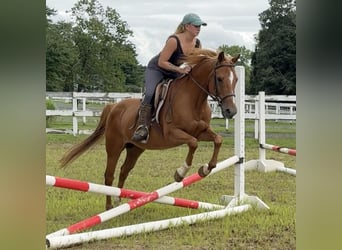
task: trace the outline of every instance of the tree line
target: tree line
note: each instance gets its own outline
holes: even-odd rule
[[[79,0],[70,11],[70,20],[53,22],[52,17],[57,14],[55,10],[46,6],[46,91],[125,92],[140,92],[143,86],[145,66],[138,63],[135,45],[128,40],[133,34],[126,21],[122,20],[120,15],[115,9],[108,7],[104,8],[97,0]],[[267,94],[283,94],[296,95],[296,44],[295,1],[289,0],[269,0],[270,8],[259,14],[261,29],[256,37],[256,48],[254,53],[243,46],[222,44],[218,49],[232,55],[241,54],[238,65],[244,66],[246,70],[246,94],[255,94],[262,89]]]

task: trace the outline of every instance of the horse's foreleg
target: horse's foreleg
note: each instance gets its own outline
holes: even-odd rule
[[[198,146],[197,139],[193,138],[192,137],[188,143],[188,153],[185,160],[184,164],[175,171],[174,177],[175,181],[179,182],[182,181],[191,167],[194,155],[195,152]]]
[[[205,133],[201,134],[201,135],[199,138],[199,140],[204,141],[213,141],[214,143],[214,150],[211,158],[208,164],[207,164],[203,166],[199,169],[198,173],[201,177],[205,177],[206,176],[210,173],[212,169],[216,167],[217,162],[218,158],[218,154],[220,150],[222,143],[222,137],[211,130],[210,129]]]

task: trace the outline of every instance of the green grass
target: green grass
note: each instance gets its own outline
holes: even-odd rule
[[[296,178],[281,172],[263,173],[248,170],[245,175],[245,190],[247,194],[257,196],[269,206],[271,210],[263,210],[253,209],[247,212],[216,220],[201,222],[190,226],[186,225],[161,231],[99,241],[71,247],[70,249],[94,249],[98,250],[113,249],[295,249]],[[70,147],[87,136],[58,135],[48,134],[46,138],[46,174],[87,181],[102,184],[105,167],[106,156],[103,142],[96,146],[65,169],[60,169],[57,162]],[[105,197],[101,195],[56,188],[46,187],[46,228],[47,234],[59,230],[79,221],[104,211]],[[176,148],[160,151],[146,151],[140,158],[127,180],[124,187],[149,192],[173,182],[174,170],[183,163],[187,150],[186,145]],[[234,195],[234,168],[229,168],[221,172],[181,190],[175,192],[170,195],[174,196],[214,203],[220,203],[221,195]],[[89,230],[97,230],[199,213],[200,211],[153,203],[124,214],[99,225]],[[277,122],[267,122],[266,130],[270,135],[277,134],[279,136],[267,138],[267,143],[295,148],[295,123]],[[219,155],[219,161],[234,155],[233,137],[233,122],[227,133],[223,120],[215,119],[212,124],[216,131],[223,129],[222,133],[226,136]],[[200,141],[190,174],[196,172],[200,165],[207,162],[211,156],[213,144]],[[258,142],[254,140],[252,135],[246,137],[246,161],[258,158]],[[274,159],[284,162],[286,166],[296,168],[295,157],[267,150],[267,159]],[[246,129],[252,134],[254,126],[252,121],[246,121]],[[116,177],[126,154],[122,154],[116,172]],[[123,202],[129,201],[123,198]]]

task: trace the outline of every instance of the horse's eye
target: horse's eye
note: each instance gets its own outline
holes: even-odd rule
[[[222,82],[223,80],[223,78],[222,77],[218,77],[216,78],[218,82]]]

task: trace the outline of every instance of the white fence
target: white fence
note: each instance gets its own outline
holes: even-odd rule
[[[118,102],[124,99],[135,98],[141,98],[143,94],[139,93],[131,93],[125,92],[127,93],[111,92],[110,93],[96,92],[46,92],[46,99],[59,100],[63,100],[66,102],[72,102],[73,99],[77,99],[82,100],[85,98],[88,103],[98,103],[102,104],[113,103]]]
[[[83,123],[86,123],[86,117],[97,117],[101,115],[102,110],[97,111],[91,110],[87,110],[86,103],[96,103],[100,104],[115,103],[125,99],[134,98],[142,98],[142,93],[97,93],[75,92],[46,92],[46,99],[62,101],[66,103],[72,103],[72,108],[64,110],[46,110],[46,116],[66,116],[73,117],[73,130],[66,133],[78,134],[92,132],[90,131],[79,131],[77,117],[83,117]],[[296,120],[296,96],[271,95],[266,96],[265,113],[265,120]],[[258,96],[254,96],[246,95],[245,106],[245,118],[250,119],[257,120],[258,114]],[[208,101],[212,111],[212,118],[223,118],[220,108],[217,103],[209,98]],[[82,109],[78,111],[78,101],[82,101]],[[47,132],[55,131],[57,130],[47,128]],[[228,122],[225,123],[228,129]]]
[[[274,95],[266,96],[265,110],[266,114],[266,119],[271,120],[296,120],[296,96]],[[256,94],[256,96],[246,95],[245,104],[245,119],[257,119],[258,115],[258,107],[257,103],[259,98]],[[217,118],[223,118],[220,108],[217,103],[217,102],[209,100],[209,102],[212,112],[212,117]]]

